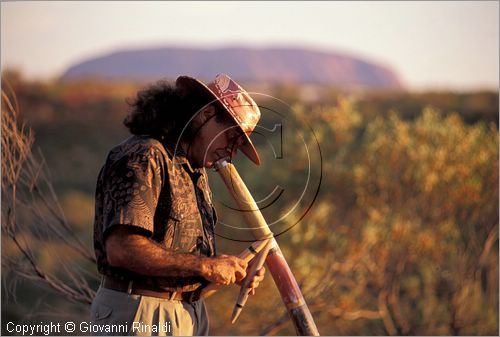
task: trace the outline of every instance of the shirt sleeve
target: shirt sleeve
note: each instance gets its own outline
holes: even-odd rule
[[[140,151],[123,155],[114,162],[110,164],[103,183],[104,186],[103,235],[112,227],[116,225],[125,225],[138,227],[148,231],[152,236],[154,229],[154,216],[160,194],[164,181],[164,166],[159,151],[152,148],[144,151]]]

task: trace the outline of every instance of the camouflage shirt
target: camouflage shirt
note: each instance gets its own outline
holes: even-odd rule
[[[138,280],[160,290],[192,291],[207,282],[201,277],[186,277],[182,278],[152,277],[136,274],[126,269],[109,266],[105,248],[105,239],[111,228],[118,225],[131,226],[173,252],[210,256],[215,255],[214,229],[217,218],[211,200],[211,195],[205,170],[192,168],[184,155],[177,152],[174,158],[174,145],[166,145],[148,136],[132,136],[111,150],[104,165],[99,173],[96,190],[96,197],[94,231],[94,246],[98,269],[101,274],[127,280]]]

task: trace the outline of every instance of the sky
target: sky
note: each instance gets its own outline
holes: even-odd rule
[[[416,90],[441,89],[470,90],[490,89],[499,90],[499,4],[495,1],[339,2],[315,2],[32,2],[1,2],[1,67],[16,67],[28,78],[46,79],[60,75],[70,66],[91,57],[100,56],[122,48],[170,46],[186,46],[207,48],[229,46],[245,46],[261,48],[276,46],[304,47],[359,56],[367,60],[390,67],[397,73],[408,88]]]

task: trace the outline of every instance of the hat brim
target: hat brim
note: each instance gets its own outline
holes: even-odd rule
[[[206,97],[209,103],[215,102],[227,112],[227,114],[234,122],[239,128],[244,135],[245,138],[243,144],[239,148],[248,158],[256,164],[260,165],[261,161],[257,151],[249,136],[243,129],[239,123],[233,115],[227,106],[221,102],[218,96],[207,86],[203,83],[196,79],[188,76],[179,76],[176,81],[176,86],[182,90],[187,90],[183,93],[186,95],[193,92],[193,90]]]

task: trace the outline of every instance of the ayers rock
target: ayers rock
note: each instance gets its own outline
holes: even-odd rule
[[[394,71],[387,67],[355,57],[338,53],[296,48],[264,48],[260,49],[239,47],[210,49],[166,47],[162,48],[123,50],[84,61],[69,68],[62,77],[66,80],[88,78],[97,78],[109,80],[131,80],[148,81],[163,78],[173,79],[180,75],[189,75],[206,81],[214,78],[216,74],[224,72],[241,82],[272,84],[279,83],[314,84],[345,87],[357,87],[379,89],[399,89],[403,86]]]

